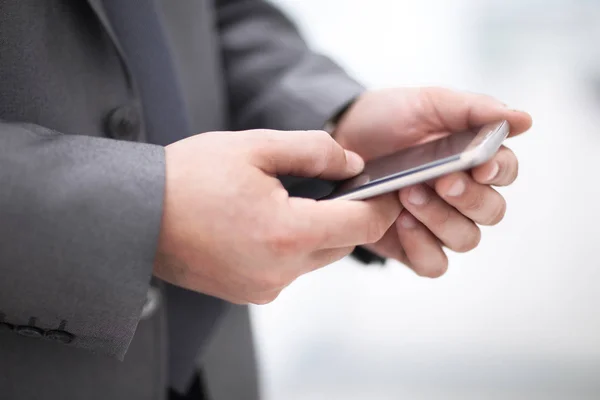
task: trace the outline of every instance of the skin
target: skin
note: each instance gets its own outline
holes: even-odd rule
[[[395,259],[411,268],[419,275],[432,278],[442,276],[449,267],[445,249],[460,252],[467,252],[477,247],[482,236],[478,225],[495,225],[501,221],[506,211],[506,201],[493,187],[512,185],[518,174],[518,160],[512,151],[506,147],[502,147],[492,160],[470,171],[454,173],[431,182],[403,189],[396,194],[396,199],[403,209],[395,223],[390,227],[381,240],[366,247],[382,256]],[[354,151],[367,160],[386,155],[410,146],[426,142],[469,129],[506,119],[511,127],[511,137],[525,132],[533,125],[530,115],[524,112],[510,109],[499,101],[488,96],[439,88],[403,88],[368,92],[361,96],[344,115],[334,133],[335,139],[346,149]]]
[[[273,301],[281,291],[299,276],[329,264],[348,255],[356,245],[378,242],[398,218],[401,207],[394,194],[363,202],[343,201],[317,201],[290,197],[275,175],[290,175],[331,179],[344,179],[360,173],[365,163],[357,154],[346,151],[325,132],[280,132],[259,130],[246,132],[212,132],[188,138],[166,147],[166,186],[161,230],[154,272],[155,276],[179,286],[241,304],[249,303],[264,304]]]
[[[431,182],[365,201],[318,201],[289,197],[276,175],[290,175],[331,179],[345,179],[360,173],[366,161],[407,147],[504,119],[510,123],[512,137],[531,128],[531,117],[526,113],[509,109],[499,101],[486,96],[437,88],[391,89],[364,93],[342,117],[333,138],[325,132],[281,132],[262,130],[242,132],[214,132],[190,137],[166,147],[166,186],[162,222],[154,271],[157,277],[179,286],[241,304],[250,303],[265,304],[274,300],[282,290],[300,276],[344,257],[360,244],[386,257],[397,259],[422,276],[435,277],[442,275],[447,269],[446,248],[461,252],[470,251],[479,243],[481,234],[478,225],[494,225],[502,219],[506,208],[505,200],[493,187],[510,185],[517,177],[518,163],[514,154],[504,146],[491,161],[470,171],[451,174]]]

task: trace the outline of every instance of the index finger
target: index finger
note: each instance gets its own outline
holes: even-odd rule
[[[399,216],[402,207],[396,194],[392,193],[364,201],[342,200],[331,200],[317,201],[301,198],[289,198],[298,234],[307,239],[310,247],[314,250],[355,246],[376,242],[380,239]]]

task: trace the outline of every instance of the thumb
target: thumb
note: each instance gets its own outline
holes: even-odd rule
[[[358,154],[345,150],[327,133],[323,131],[264,131],[257,138],[254,155],[256,165],[264,171],[271,174],[338,180],[349,178],[360,173],[364,167],[364,161]]]
[[[441,88],[424,88],[419,92],[429,104],[437,120],[436,130],[449,130],[453,132],[458,132],[469,129],[478,128],[487,124],[507,119],[511,129],[510,136],[515,136],[528,130],[532,124],[531,116],[527,113],[510,109],[497,99],[483,94],[457,91]]]

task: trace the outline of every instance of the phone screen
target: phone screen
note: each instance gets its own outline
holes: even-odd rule
[[[479,133],[473,132],[465,132],[450,135],[440,139],[423,144],[414,146],[381,158],[375,159],[367,162],[362,173],[348,180],[335,182],[318,179],[311,179],[286,176],[279,178],[292,197],[302,197],[316,199],[320,199],[339,196],[355,190],[366,185],[374,184],[392,178],[408,174],[436,163],[445,162],[458,158]]]
[[[477,135],[477,132],[464,132],[450,135],[440,139],[408,148],[390,155],[367,162],[363,171],[360,175],[340,183],[333,192],[332,195],[339,195],[353,190],[368,184],[375,184],[381,181],[400,176],[442,161],[446,162],[459,157],[466,149]]]

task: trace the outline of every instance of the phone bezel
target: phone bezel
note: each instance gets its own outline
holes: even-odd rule
[[[367,183],[361,186],[339,194],[333,193],[322,200],[362,200],[383,194],[455,172],[468,169],[486,162],[496,153],[509,134],[510,128],[507,121],[502,121],[497,123],[489,124],[481,128],[475,137],[462,153],[428,163],[390,175],[383,179]]]

